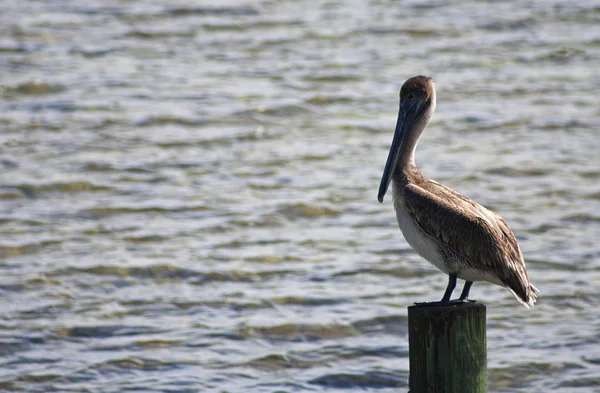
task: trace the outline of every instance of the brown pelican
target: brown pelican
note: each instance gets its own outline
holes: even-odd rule
[[[424,76],[417,76],[407,80],[401,88],[399,113],[394,136],[379,189],[378,200],[382,202],[391,181],[395,210],[399,226],[406,240],[417,253],[438,268],[449,275],[449,283],[440,303],[448,304],[458,278],[466,281],[458,301],[466,301],[473,281],[485,281],[508,288],[524,307],[534,306],[537,297],[535,292],[539,292],[529,281],[523,257],[515,237],[502,217],[451,189],[424,176],[414,162],[414,152],[420,136],[430,121],[436,106],[436,94],[432,79]]]

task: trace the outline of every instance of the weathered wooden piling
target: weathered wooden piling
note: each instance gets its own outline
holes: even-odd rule
[[[409,360],[410,364],[409,381],[410,393],[487,393],[486,342],[486,305],[470,302],[445,305],[430,303],[421,303],[408,307],[409,341]]]

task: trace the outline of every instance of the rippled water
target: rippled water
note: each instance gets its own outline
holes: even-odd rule
[[[598,392],[600,388],[600,137],[600,68],[600,7],[596,1],[406,1],[262,1],[165,2],[151,1],[5,1],[0,16],[0,139],[0,255],[2,307],[0,327],[0,391],[175,392],[407,391],[408,359],[406,307],[414,302],[441,298],[447,278],[413,253],[399,232],[390,200],[377,204],[376,192],[395,124],[398,89],[406,78],[420,73],[434,77],[438,92],[438,110],[418,149],[417,160],[425,174],[502,213],[520,240],[532,281],[543,292],[535,308],[525,311],[505,289],[478,282],[470,294],[488,305],[488,356],[490,392]]]

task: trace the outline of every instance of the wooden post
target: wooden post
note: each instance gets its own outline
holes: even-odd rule
[[[410,393],[487,393],[486,344],[486,305],[470,302],[444,305],[437,303],[421,303],[408,307],[409,341],[409,360],[410,364],[409,381]]]

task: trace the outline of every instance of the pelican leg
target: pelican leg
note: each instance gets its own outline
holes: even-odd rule
[[[472,281],[466,281],[460,296],[459,299],[459,300],[463,301],[468,299],[468,295],[471,287],[473,283]]]
[[[457,273],[449,273],[449,282],[443,297],[441,301],[441,303],[449,303],[451,295],[456,286],[457,277]]]

